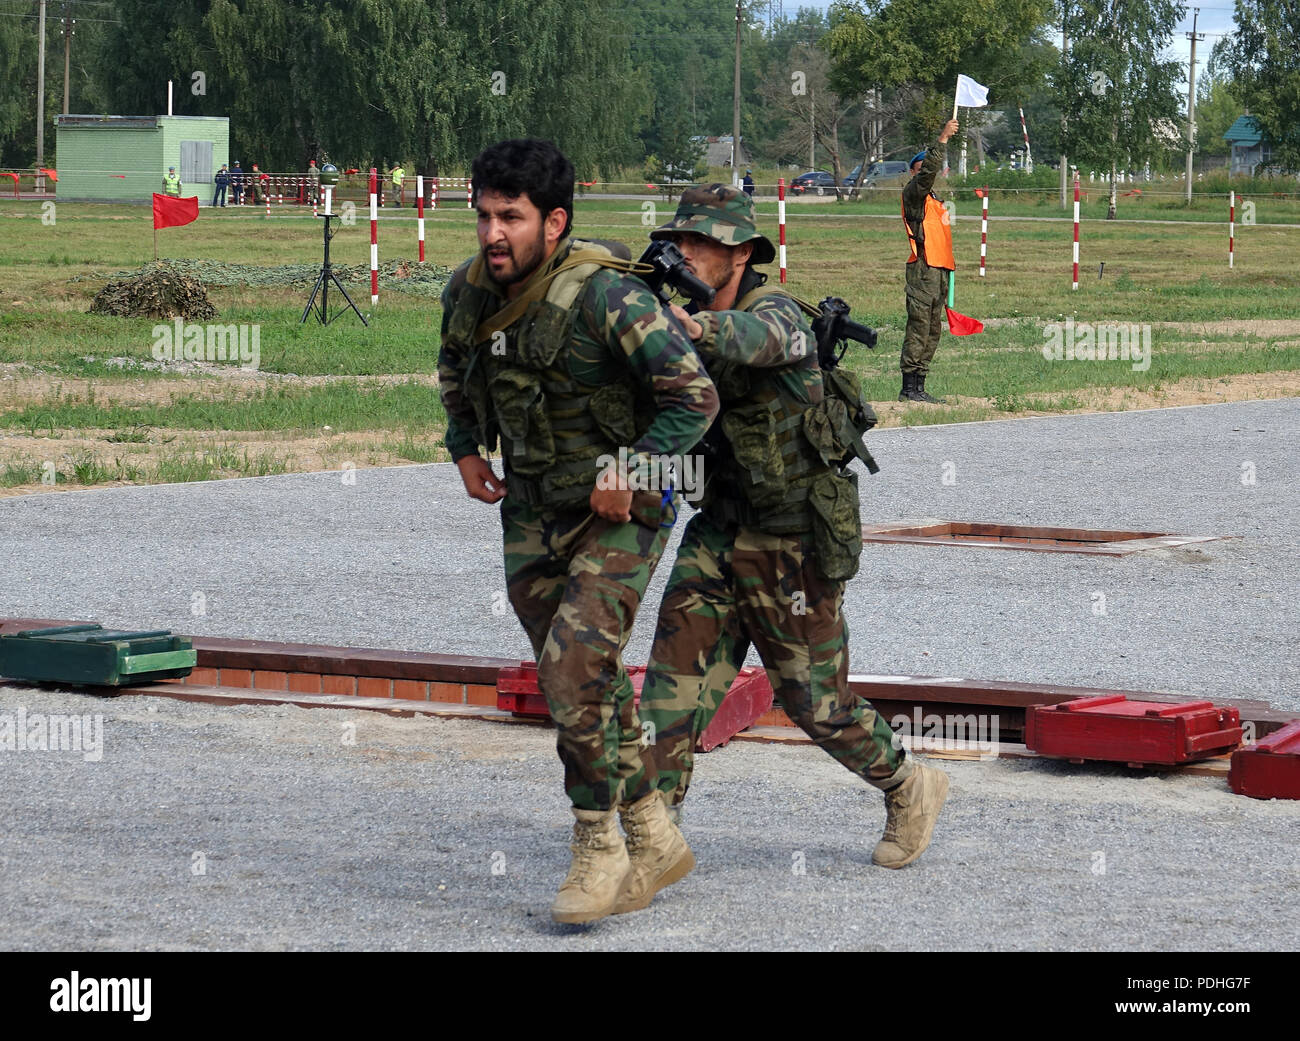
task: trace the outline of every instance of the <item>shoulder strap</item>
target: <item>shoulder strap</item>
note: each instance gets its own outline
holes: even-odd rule
[[[783,296],[795,302],[808,317],[815,318],[821,316],[821,310],[812,304],[781,289],[774,287],[759,286],[747,293],[738,300],[734,306],[734,310],[748,311],[762,299],[769,296]]]
[[[475,332],[475,342],[480,342],[491,337],[496,332],[506,329],[523,315],[531,304],[545,297],[554,278],[563,272],[585,265],[608,268],[627,274],[650,275],[654,270],[649,266],[616,257],[609,253],[593,249],[573,249],[565,259],[544,276],[538,279],[504,308],[480,324]],[[482,273],[483,262],[481,254],[475,257],[468,274],[471,281],[476,280]]]

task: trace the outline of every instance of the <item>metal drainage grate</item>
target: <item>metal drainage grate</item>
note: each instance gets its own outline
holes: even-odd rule
[[[863,542],[1013,549],[1040,552],[1073,553],[1118,556],[1147,550],[1175,548],[1233,537],[1229,536],[1200,536],[1155,532],[1106,530],[928,519],[862,526]]]

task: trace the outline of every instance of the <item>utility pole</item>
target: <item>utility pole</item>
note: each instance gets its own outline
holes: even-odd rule
[[[1191,39],[1191,46],[1189,70],[1188,117],[1188,147],[1186,163],[1186,202],[1189,206],[1192,202],[1193,160],[1196,130],[1195,119],[1195,82],[1196,46],[1198,39],[1204,39],[1204,35],[1196,32],[1199,8],[1194,8],[1193,31],[1185,34]]]
[[[736,1],[736,26],[734,74],[732,167],[733,185],[740,185],[740,176],[738,170],[740,155],[740,102],[741,80],[741,33],[742,5],[741,0]]]
[[[46,0],[40,0],[39,7],[37,108],[36,121],[36,192],[44,192],[44,178],[40,171],[44,164],[44,147],[45,53]]]
[[[1068,170],[1067,157],[1063,151],[1059,158],[1059,168],[1060,174],[1059,185],[1061,206],[1064,210],[1067,205],[1067,182]],[[1068,0],[1063,0],[1062,7],[1062,38],[1061,55],[1063,71],[1067,60],[1068,43],[1066,26],[1067,16]],[[1064,149],[1067,126],[1066,117],[1063,111],[1061,119],[1061,144]]]
[[[65,2],[63,6],[63,25],[65,41],[65,60],[63,105],[62,110],[63,114],[69,114],[70,84],[70,43],[75,31],[75,19],[70,18],[70,3]]]

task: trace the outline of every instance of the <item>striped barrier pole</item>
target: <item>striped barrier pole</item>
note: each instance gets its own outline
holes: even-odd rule
[[[439,178],[435,176],[432,180],[430,200],[430,209],[436,211],[438,202]]]
[[[785,201],[785,180],[781,176],[778,180],[779,265],[779,278],[780,284],[785,284],[787,280],[786,218]]]
[[[987,184],[983,191],[983,199],[981,233],[980,263],[979,272],[980,277],[985,277],[987,232],[988,217],[989,193]]]
[[[372,307],[377,304],[378,294],[378,263],[377,240],[377,202],[378,198],[377,169],[371,168],[369,178],[369,193],[371,238],[370,251],[371,283],[371,301]]]
[[[1078,174],[1076,170],[1074,183],[1073,230],[1073,280],[1072,289],[1077,291],[1079,284],[1078,272],[1079,262],[1079,233],[1080,191]]]
[[[1020,107],[1019,113],[1025,147],[1026,160],[1025,165],[1026,172],[1033,173],[1033,164],[1026,124],[1022,106]]]
[[[473,209],[474,205],[472,199],[472,179],[466,179],[467,201],[467,209]]]
[[[1234,266],[1234,256],[1235,204],[1235,190],[1230,190],[1229,242],[1229,267],[1231,270]]]
[[[417,174],[417,198],[416,202],[417,210],[418,250],[418,258],[420,263],[425,263],[425,229],[424,206],[424,178]]]

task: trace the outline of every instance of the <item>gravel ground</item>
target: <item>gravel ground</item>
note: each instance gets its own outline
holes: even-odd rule
[[[1284,399],[1153,411],[883,430],[870,435],[882,473],[862,477],[864,521],[930,517],[1240,536],[1196,548],[1118,558],[870,544],[845,599],[853,672],[952,676],[1173,691],[1206,697],[1259,698],[1300,711],[1300,643],[1295,622],[1300,556],[1293,533],[1300,522],[1300,402]],[[0,614],[93,619],[119,627],[166,628],[193,634],[532,658],[514,615],[491,610],[505,596],[496,510],[466,499],[452,464],[0,498],[0,538],[10,551],[0,575]],[[629,645],[628,661],[645,661],[655,618],[644,610]],[[663,567],[646,600],[655,605],[669,569]],[[1255,484],[1243,484],[1243,465],[1252,464]]]
[[[703,757],[685,827],[700,866],[643,912],[580,928],[551,924],[547,909],[568,862],[566,813],[550,731],[540,728],[297,709],[225,708],[138,697],[105,700],[78,694],[13,689],[4,692],[5,712],[103,715],[102,759],[87,761],[79,752],[5,752],[0,901],[6,949],[108,950],[143,949],[803,950],[1274,950],[1295,948],[1300,912],[1284,895],[1300,887],[1295,851],[1300,805],[1234,797],[1220,779],[1132,774],[1123,769],[1022,761],[942,763],[954,786],[931,848],[915,865],[896,873],[869,865],[883,819],[883,800],[813,747],[742,744]],[[355,725],[355,744],[344,743],[347,724]]]
[[[23,949],[810,949],[1294,949],[1300,930],[1296,893],[1300,805],[1236,798],[1221,779],[1132,774],[1127,769],[1018,761],[943,764],[955,785],[931,851],[902,873],[869,866],[884,815],[880,798],[814,748],[739,744],[702,759],[686,823],[701,866],[644,912],[580,929],[552,925],[546,910],[567,863],[565,808],[551,734],[542,729],[292,709],[220,708],[163,701],[11,689],[0,692],[0,713],[102,713],[105,743],[98,762],[77,753],[3,752],[5,832],[0,845],[5,946]],[[1281,400],[1161,411],[882,431],[873,440],[883,473],[864,481],[864,520],[927,516],[1240,535],[1199,549],[1118,559],[870,545],[847,599],[854,671],[1036,680],[1261,698],[1297,710],[1295,639],[1298,403]],[[352,486],[329,474],[0,499],[0,537],[11,550],[0,573],[0,614],[78,618],[212,635],[526,656],[517,623],[490,609],[501,584],[498,523],[490,509],[466,502],[450,465],[356,472]],[[652,618],[644,613],[629,658],[644,659]]]

